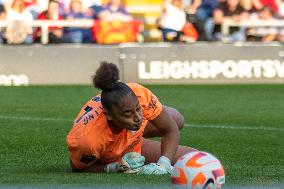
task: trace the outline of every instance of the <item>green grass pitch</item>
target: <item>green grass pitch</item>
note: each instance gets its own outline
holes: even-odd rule
[[[220,159],[224,166],[226,174],[226,185],[266,185],[270,186],[284,184],[284,85],[190,85],[188,86],[148,86],[158,97],[163,104],[178,109],[185,117],[187,125],[181,132],[181,144],[188,145],[213,154]],[[108,185],[117,188],[127,186],[170,186],[169,176],[150,176],[115,174],[70,173],[65,137],[72,126],[72,121],[75,117],[84,103],[98,92],[89,86],[30,86],[28,87],[0,87],[0,186],[51,186],[92,186],[99,186]]]

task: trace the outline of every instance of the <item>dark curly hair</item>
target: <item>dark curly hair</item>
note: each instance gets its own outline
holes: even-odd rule
[[[0,5],[0,14],[5,13],[6,12],[5,8],[1,3]]]
[[[111,110],[111,109],[113,105],[118,106],[120,106],[123,98],[130,93],[135,96],[134,92],[124,83],[120,81],[119,80],[119,71],[118,67],[114,64],[103,61],[100,65],[95,74],[92,78],[93,78],[93,83],[94,87],[95,87],[102,90],[101,96],[101,100],[103,107],[107,110]]]

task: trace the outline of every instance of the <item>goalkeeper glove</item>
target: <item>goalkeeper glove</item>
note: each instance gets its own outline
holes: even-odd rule
[[[158,175],[167,174],[171,174],[173,169],[173,166],[171,166],[171,162],[170,161],[167,157],[163,156],[161,156],[157,163],[151,163],[143,166],[139,172],[139,174],[153,174]]]
[[[106,173],[114,173],[118,172],[129,173],[135,173],[139,172],[141,168],[144,164],[145,160],[144,156],[143,156],[138,153],[134,152],[130,152],[126,154],[125,154],[120,161],[111,163],[106,165],[104,169]]]
[[[161,156],[158,161],[157,164],[163,167],[167,170],[167,172],[171,174],[174,168],[171,164],[171,162],[167,157],[163,156]]]

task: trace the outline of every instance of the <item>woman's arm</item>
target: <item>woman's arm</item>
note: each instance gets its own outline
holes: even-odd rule
[[[154,119],[150,122],[152,123],[160,130],[161,134],[161,155],[166,157],[170,160],[172,161],[178,147],[180,134],[179,131],[177,124],[173,119],[171,116],[170,117],[164,108],[163,108],[160,114]]]

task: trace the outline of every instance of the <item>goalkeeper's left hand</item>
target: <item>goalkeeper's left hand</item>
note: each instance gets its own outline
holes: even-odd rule
[[[171,166],[171,162],[167,157],[163,156],[161,156],[158,161],[157,163],[151,163],[143,166],[139,172],[137,173],[142,174],[151,174],[160,175],[167,174],[171,174],[173,170],[173,166]]]
[[[125,173],[135,173],[139,172],[141,168],[144,164],[145,160],[144,156],[143,156],[138,153],[134,152],[130,152],[126,154],[125,154],[119,162],[114,162],[107,165],[106,164],[105,171],[105,172],[112,173],[120,172]]]

